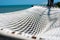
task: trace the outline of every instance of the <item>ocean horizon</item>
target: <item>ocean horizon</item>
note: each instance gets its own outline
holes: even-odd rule
[[[31,5],[7,5],[3,6],[0,6],[0,13],[5,13],[17,11],[26,9],[32,7]]]
[[[0,7],[0,13],[5,13],[17,11],[23,10],[29,8],[33,6],[34,5],[3,5],[1,6]],[[38,6],[42,6],[42,5],[36,5]],[[43,7],[44,6],[46,5],[43,5]]]

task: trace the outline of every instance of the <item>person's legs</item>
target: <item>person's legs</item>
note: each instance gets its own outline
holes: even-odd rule
[[[49,7],[53,7],[54,5],[54,0],[48,0],[48,2],[47,6]]]

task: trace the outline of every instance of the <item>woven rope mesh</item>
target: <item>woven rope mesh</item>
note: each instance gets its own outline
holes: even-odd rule
[[[22,32],[33,35],[39,34],[45,27],[46,25],[49,21],[48,17],[46,16],[48,15],[43,15],[43,14],[39,12],[37,14],[37,11],[35,10],[39,10],[40,11],[38,8],[34,10],[32,11],[36,11],[36,12],[28,11],[22,11],[24,12],[20,14],[16,13],[18,14],[7,14],[3,16],[1,15],[2,18],[0,20],[0,25],[1,23],[0,27],[5,29],[6,28],[13,31],[17,32],[17,30],[20,34]],[[4,20],[3,21],[3,19],[4,19]],[[42,27],[43,27],[43,28],[42,29]]]
[[[27,34],[30,34],[30,35],[39,35],[39,33],[41,33],[43,29],[43,31],[47,24],[50,23],[50,21],[48,15],[47,15],[48,12],[47,12],[48,11],[47,8],[44,8],[44,7],[32,7],[32,8],[25,10],[19,12],[18,10],[17,12],[12,12],[10,13],[9,14],[7,13],[7,14],[0,14],[0,27],[2,29],[10,30],[15,32],[18,32],[19,34],[23,32]],[[56,16],[55,15],[52,15],[50,16],[53,20],[55,17],[59,17],[57,13]],[[48,30],[55,27],[54,25],[57,25],[55,24],[48,28]],[[52,11],[51,11],[52,14]],[[2,15],[4,15],[2,16]],[[55,10],[55,9],[54,10]],[[52,27],[53,26],[53,27]]]

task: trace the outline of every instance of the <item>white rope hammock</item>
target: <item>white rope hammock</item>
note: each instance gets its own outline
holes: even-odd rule
[[[59,16],[60,16],[60,12],[59,11],[60,11],[60,9],[57,8],[51,8],[51,12],[50,12],[51,15],[50,15],[51,19],[54,19],[51,22],[47,14],[48,13],[48,8],[45,7],[35,6],[34,7],[20,11],[16,11],[16,12],[10,12],[10,13],[0,14],[0,34],[5,35],[5,36],[10,36],[10,37],[19,38],[19,39],[26,39],[26,40],[38,40],[42,38],[43,39],[43,38],[49,39],[50,40],[50,38],[54,38],[51,36],[51,33],[52,31],[48,31],[54,28],[60,27],[58,26],[60,24],[60,21],[59,21],[60,19],[59,19]],[[54,34],[52,34],[53,36]],[[57,21],[57,20],[59,20]],[[48,36],[48,35],[50,35]],[[60,39],[60,38],[58,37]],[[55,29],[54,29],[55,30]],[[59,29],[60,30],[60,29]],[[56,32],[56,31],[55,32]],[[54,32],[53,32],[54,33]],[[57,35],[57,34],[56,34]],[[60,35],[60,34],[59,34]],[[54,36],[55,37],[55,36]],[[55,39],[54,40],[55,40]]]

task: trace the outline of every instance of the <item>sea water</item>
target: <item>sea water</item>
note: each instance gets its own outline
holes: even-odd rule
[[[34,5],[5,5],[1,6],[0,4],[0,13],[6,13],[11,12],[18,11],[22,10],[27,9],[33,6]],[[46,4],[42,5],[44,4],[38,4],[40,5],[36,4],[35,6],[46,6]]]
[[[17,11],[26,9],[32,7],[32,5],[9,5],[5,6],[0,6],[0,13],[5,13]]]

